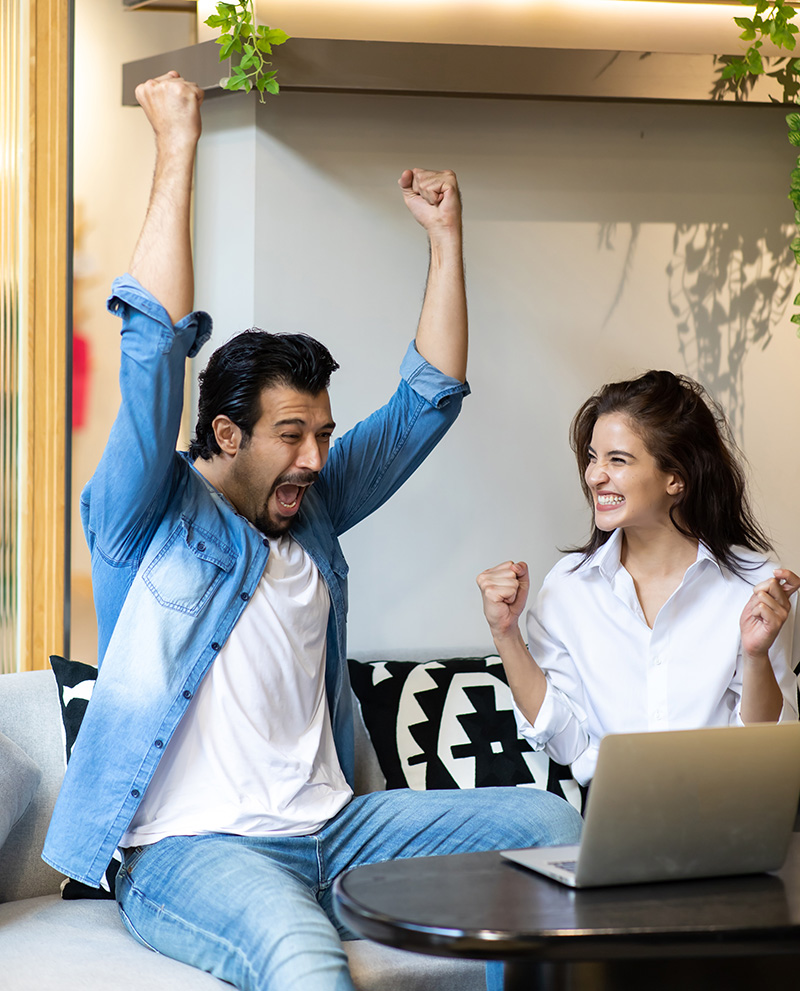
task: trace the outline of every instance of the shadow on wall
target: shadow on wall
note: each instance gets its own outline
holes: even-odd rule
[[[679,348],[687,373],[702,383],[726,410],[736,438],[742,441],[745,407],[743,375],[745,359],[753,346],[765,350],[771,341],[774,327],[783,319],[794,288],[797,267],[790,245],[796,231],[789,225],[777,225],[750,232],[734,231],[727,223],[676,224],[673,240],[673,255],[666,268],[668,301],[676,322]],[[623,295],[632,267],[641,225],[632,223],[618,288],[604,323],[608,322]],[[613,250],[617,225],[600,225],[599,247]]]

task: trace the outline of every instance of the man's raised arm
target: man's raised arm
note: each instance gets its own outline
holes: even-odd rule
[[[466,378],[468,339],[467,311],[462,252],[461,202],[456,177],[453,172],[415,169],[404,171],[399,180],[408,209],[428,234],[431,252],[427,286],[416,337],[416,349],[432,365],[446,374],[463,382]]]
[[[190,233],[190,207],[194,160],[201,129],[200,107],[203,99],[202,89],[185,80],[174,70],[137,86],[135,94],[153,128],[156,142],[156,164],[151,194],[146,216],[128,271],[164,306],[173,324],[193,310],[194,282]]]

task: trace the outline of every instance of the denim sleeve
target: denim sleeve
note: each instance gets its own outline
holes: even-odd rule
[[[434,448],[458,416],[463,398],[470,393],[468,385],[438,371],[421,356],[412,341],[401,365],[401,380],[395,393],[386,405],[355,426],[336,442],[316,487],[324,497],[337,536],[342,534],[380,507],[410,476]]]
[[[122,318],[120,378],[121,404],[97,470],[81,495],[81,516],[91,551],[98,550],[109,563],[119,564],[131,558],[142,545],[142,538],[150,522],[158,520],[158,509],[169,499],[170,481],[178,459],[175,451],[183,406],[186,357],[194,355],[211,334],[211,317],[200,311],[189,314],[173,326],[163,306],[129,274],[115,280],[107,308]]]

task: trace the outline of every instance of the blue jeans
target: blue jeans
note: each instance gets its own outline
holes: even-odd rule
[[[222,834],[170,837],[151,845],[127,851],[115,887],[123,923],[138,940],[154,950],[205,970],[245,991],[352,991],[353,986],[341,940],[355,937],[335,919],[331,887],[336,876],[350,867],[389,859],[577,841],[582,819],[568,803],[546,792],[522,787],[467,790],[378,792],[356,798],[314,835],[294,837],[244,837]]]

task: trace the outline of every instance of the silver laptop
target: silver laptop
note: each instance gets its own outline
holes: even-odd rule
[[[601,740],[596,771],[588,799],[580,845],[501,851],[503,857],[576,888],[761,872],[780,869],[785,859],[798,808],[800,792],[800,722],[660,732],[609,735]]]

